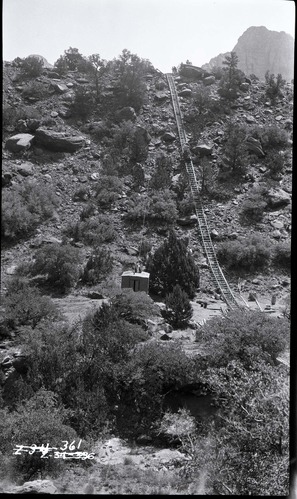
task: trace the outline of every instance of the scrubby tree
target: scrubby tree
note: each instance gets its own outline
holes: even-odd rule
[[[265,79],[266,85],[265,94],[266,98],[269,98],[273,106],[274,105],[275,105],[278,99],[282,97],[283,97],[282,88],[283,88],[285,84],[285,80],[283,79],[281,74],[278,74],[276,78],[274,74],[270,74],[269,70],[265,74]]]
[[[13,186],[10,190],[4,190],[2,200],[2,232],[5,238],[10,239],[14,241],[20,238],[27,237],[35,232],[36,228],[45,220],[51,217],[54,213],[56,208],[59,204],[59,199],[50,187],[30,181],[26,181],[20,185]]]
[[[273,254],[273,262],[275,266],[280,267],[284,269],[289,271],[291,268],[291,245],[289,241],[283,241],[278,243],[274,246],[272,250]]]
[[[38,57],[34,56],[29,56],[22,60],[21,66],[21,70],[24,75],[33,78],[37,77],[41,75],[43,70],[44,64],[43,60]]]
[[[245,129],[237,125],[230,124],[227,129],[226,136],[227,140],[223,148],[223,158],[222,156],[223,168],[227,175],[231,175],[237,177],[242,177],[246,172],[248,164],[248,157],[247,148],[245,143],[246,133]]]
[[[97,215],[94,214],[94,208],[93,204],[89,204],[86,211],[81,213],[81,220],[68,225],[65,230],[65,235],[74,239],[75,242],[82,242],[91,246],[97,246],[105,242],[107,243],[114,241],[117,237],[117,232],[115,227],[108,216],[103,214]]]
[[[131,353],[128,361],[122,367],[118,377],[119,396],[116,417],[117,427],[126,438],[152,431],[152,426],[162,414],[162,403],[166,392],[173,389],[177,389],[193,380],[194,374],[194,363],[184,352],[180,346],[170,342],[163,342],[162,346],[159,342],[150,341],[137,345]]]
[[[150,183],[150,188],[155,190],[159,190],[169,188],[171,185],[171,177],[170,175],[172,171],[172,164],[170,158],[168,158],[163,154],[162,154],[156,158],[155,165],[155,169],[151,178]]]
[[[218,92],[221,97],[228,100],[235,100],[238,96],[238,92],[240,84],[244,81],[244,73],[237,68],[239,60],[237,55],[235,52],[231,52],[230,56],[226,56],[225,60],[223,61],[224,69],[224,74],[220,80]]]
[[[177,216],[177,208],[175,199],[176,197],[175,193],[165,188],[163,191],[154,191],[149,195],[145,194],[138,198],[131,200],[130,205],[126,214],[125,217],[129,222],[142,223],[145,221],[151,224],[157,224],[165,226],[171,226],[175,223]]]
[[[109,251],[103,248],[99,248],[97,247],[89,258],[83,270],[81,279],[84,284],[93,285],[98,284],[103,279],[112,271],[114,263],[114,259]]]
[[[120,195],[123,191],[123,183],[121,179],[114,175],[102,175],[95,188],[95,199],[99,206],[103,208],[110,208],[113,203],[118,199]]]
[[[76,48],[69,47],[69,49],[65,50],[64,53],[64,58],[68,69],[72,71],[77,70],[80,63],[82,62],[83,58],[82,54],[80,54],[79,50]]]
[[[270,263],[271,255],[271,246],[261,234],[253,234],[252,237],[246,238],[239,238],[238,240],[222,242],[217,249],[217,256],[221,264],[225,265],[227,269],[239,269],[247,271],[253,271],[257,269],[265,268]]]
[[[267,208],[268,204],[265,198],[266,189],[260,188],[255,188],[250,191],[249,197],[244,200],[240,212],[240,216],[243,223],[248,223],[252,224],[254,223],[261,222],[263,218],[266,207]]]
[[[166,294],[165,301],[166,308],[163,313],[166,320],[175,328],[185,328],[187,325],[193,314],[193,310],[188,296],[186,292],[177,284],[177,285],[173,287],[172,293]]]
[[[174,231],[171,230],[167,239],[155,252],[149,259],[147,263],[147,269],[150,274],[150,291],[163,296],[173,291],[174,286],[179,285],[187,294],[192,299],[196,290],[199,286],[199,271],[192,256],[188,250],[186,245],[183,241],[178,239]]]
[[[100,81],[105,73],[106,73],[106,66],[107,62],[103,59],[101,59],[101,56],[97,53],[89,56],[88,58],[89,64],[90,62],[89,70],[94,79],[96,88],[96,98],[98,101],[100,94]]]
[[[20,326],[27,325],[35,328],[40,321],[57,319],[60,315],[57,308],[51,300],[50,298],[41,295],[40,291],[36,287],[30,286],[28,282],[24,279],[14,278],[12,282],[9,284],[3,303],[5,310],[5,321],[9,328],[15,329]]]
[[[119,57],[115,62],[118,73],[118,80],[116,86],[116,93],[117,95],[116,100],[118,104],[123,107],[128,106],[132,106],[137,113],[139,111],[144,101],[146,87],[142,77],[151,66],[149,61],[139,58],[136,54],[132,54],[129,50],[124,49]]]
[[[155,304],[148,294],[144,292],[135,292],[130,289],[125,289],[111,299],[111,306],[115,313],[120,317],[133,324],[145,325],[147,319],[151,319],[152,317],[156,317],[160,315],[159,307]]]
[[[79,276],[80,254],[79,249],[67,244],[61,245],[57,243],[53,243],[40,248],[36,251],[34,264],[33,262],[31,270],[32,275],[45,275],[46,283],[61,293],[66,293],[77,281]]]
[[[94,105],[94,98],[93,93],[86,89],[82,87],[78,87],[75,91],[74,100],[70,107],[72,115],[78,119],[86,120],[92,112]]]

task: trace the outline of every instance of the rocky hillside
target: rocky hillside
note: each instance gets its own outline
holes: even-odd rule
[[[150,68],[143,77],[145,87],[143,104],[137,113],[131,106],[118,109],[112,119],[105,113],[106,118],[101,119],[91,112],[87,119],[79,119],[73,112],[76,92],[94,92],[94,84],[90,78],[77,71],[70,71],[63,77],[46,68],[34,83],[22,79],[20,72],[9,63],[4,64],[4,99],[3,186],[7,191],[30,180],[46,185],[59,199],[59,205],[52,219],[42,224],[29,238],[4,247],[2,258],[2,277],[12,273],[16,265],[30,259],[37,247],[52,241],[61,241],[69,224],[79,220],[82,212],[99,184],[102,175],[116,170],[110,158],[113,135],[118,133],[121,128],[129,128],[130,141],[137,139],[140,151],[135,161],[125,147],[118,154],[117,162],[129,165],[122,174],[122,191],[116,197],[110,209],[98,210],[107,216],[117,233],[116,240],[108,245],[116,257],[115,277],[118,283],[122,271],[131,268],[138,259],[138,246],[143,237],[149,240],[153,250],[164,239],[165,229],[150,223],[127,224],[126,215],[135,196],[140,200],[146,196],[159,157],[166,157],[171,166],[170,177],[172,193],[183,179],[178,136],[169,92],[164,75]],[[291,227],[291,152],[290,145],[283,151],[284,165],[276,180],[270,178],[269,169],[265,163],[266,152],[253,137],[248,142],[251,154],[246,178],[235,186],[223,184],[219,189],[229,189],[229,195],[219,201],[205,197],[206,210],[215,242],[246,236],[247,231],[259,233],[272,242],[289,240]],[[218,84],[214,77],[206,76],[205,82],[177,75],[176,82],[198,177],[202,177],[199,162],[203,157],[216,173],[222,161],[227,126],[230,118],[238,125],[244,126],[247,134],[257,128],[272,127],[284,131],[290,141],[292,129],[292,86],[287,84],[281,101],[273,107],[264,97],[265,85],[258,81],[246,83],[231,110],[220,112],[205,124],[197,136],[192,120],[194,92],[209,89],[210,103],[218,102]],[[189,204],[188,208],[180,208],[175,227],[180,236],[188,240],[198,264],[202,269],[202,288],[211,289],[207,267],[198,242],[195,220],[185,218],[184,213],[193,214]],[[260,223],[246,227],[241,224],[240,209],[245,201],[258,187],[267,186],[267,202],[269,207]],[[116,90],[116,75],[107,73],[102,82],[103,108],[114,98]],[[79,242],[75,242],[87,259],[90,249]],[[277,278],[274,269],[275,286],[279,286],[284,277]]]
[[[294,77],[294,40],[292,36],[284,32],[278,32],[269,30],[263,26],[256,27],[252,26],[241,35],[232,51],[236,53],[239,59],[239,63],[238,67],[247,75],[254,74],[263,81],[267,69],[274,74],[282,74],[283,78],[290,82]],[[221,67],[225,56],[231,53],[224,53],[213,58],[201,67],[209,71],[216,66]]]
[[[220,343],[225,337],[203,323],[216,314],[220,319],[224,304],[212,281],[209,267],[202,250],[166,77],[147,62],[125,51],[119,60],[93,66],[43,68],[38,75],[25,74],[18,62],[4,63],[3,148],[2,188],[3,204],[1,291],[5,298],[12,294],[15,275],[26,276],[42,295],[33,290],[28,300],[50,299],[64,313],[63,317],[52,315],[48,301],[41,302],[48,308],[50,330],[45,330],[53,339],[57,355],[53,378],[54,390],[64,395],[72,411],[80,412],[75,391],[68,396],[68,388],[78,385],[74,366],[79,366],[90,389],[79,391],[86,416],[88,410],[105,429],[100,442],[87,442],[97,455],[93,464],[69,465],[54,482],[30,482],[22,485],[21,480],[0,483],[3,492],[119,493],[194,494],[225,493],[224,474],[218,487],[205,485],[209,478],[216,481],[218,457],[227,466],[231,456],[238,456],[237,428],[245,428],[247,413],[250,431],[257,430],[251,440],[257,449],[251,451],[253,458],[269,462],[269,480],[251,476],[251,484],[237,478],[237,463],[230,483],[245,482],[239,496],[250,490],[256,495],[268,486],[282,495],[285,485],[278,489],[270,479],[282,459],[285,476],[287,454],[280,441],[280,457],[271,464],[267,449],[272,424],[277,420],[275,432],[282,428],[285,410],[281,404],[270,414],[271,401],[280,390],[277,384],[287,376],[287,364],[279,365],[279,356],[288,344],[280,342],[273,366],[266,362],[273,381],[264,397],[259,395],[261,374],[248,367],[240,381],[232,374],[223,394],[238,397],[239,416],[231,430],[227,418],[222,425],[234,436],[234,443],[215,454],[212,446],[213,428],[203,435],[197,459],[192,467],[188,456],[166,444],[166,449],[157,448],[146,428],[152,428],[148,414],[156,398],[154,360],[160,354],[161,381],[169,371],[170,383],[158,397],[178,387],[175,377],[178,369],[184,374],[179,354],[187,367],[194,358],[203,370],[203,387],[191,384],[194,396],[205,397],[204,383],[221,383],[216,371],[209,370],[207,363],[211,356],[221,355]],[[262,307],[268,313],[261,316],[282,325],[289,316],[293,107],[293,84],[284,82],[276,94],[267,94],[267,84],[254,77],[247,77],[237,85],[231,99],[222,97],[222,83],[217,75],[184,69],[174,75],[190,149],[215,249],[231,288],[240,293],[252,310]],[[192,301],[194,314],[184,330],[174,329],[161,317],[160,310],[164,305],[160,298],[130,292],[138,303],[140,324],[127,323],[128,331],[141,329],[138,349],[129,347],[131,362],[118,369],[119,357],[113,350],[113,336],[123,342],[119,321],[107,334],[108,322],[91,337],[97,342],[98,332],[112,345],[81,356],[81,348],[72,351],[73,336],[56,335],[56,324],[78,323],[91,310],[119,295],[122,271],[134,270],[138,263],[145,270],[148,258],[166,239],[170,228],[184,241],[200,272],[200,285]],[[32,332],[32,341],[46,322],[33,323],[15,321],[16,312],[23,318],[27,311],[17,308],[24,292],[19,288],[16,300],[1,308],[3,331],[0,380],[6,400],[22,395],[21,377],[30,375],[19,339]],[[79,270],[63,296],[53,281],[47,286],[43,283],[49,273],[29,274],[38,252],[44,250],[48,255],[65,248]],[[108,395],[122,371],[127,375],[120,397],[97,409],[102,393]],[[95,251],[106,257],[99,279],[83,280]],[[98,357],[107,373],[105,391],[91,391],[106,379],[98,374],[99,363],[89,377],[89,361]],[[241,313],[236,318],[234,329],[253,342],[250,352],[258,351],[262,366],[262,346],[255,348],[258,339],[242,332]],[[109,431],[107,414],[111,414],[120,437],[132,434],[136,444],[132,447]],[[38,342],[36,353],[41,367],[53,364]],[[93,425],[91,418],[77,418],[78,435]],[[148,366],[148,378],[138,363],[142,346],[145,354],[143,365]],[[139,394],[140,402],[148,400],[141,413],[133,405]],[[73,270],[68,260],[56,280]],[[130,382],[134,375],[137,391],[129,393]],[[179,350],[173,365],[167,352]],[[260,452],[258,442],[264,432],[266,439]],[[228,345],[224,347],[233,364],[233,352]],[[269,322],[264,334],[276,334]],[[181,430],[178,422],[168,428],[173,432]],[[141,418],[149,420],[146,427],[136,423]],[[252,400],[251,406],[243,407],[246,397]],[[148,399],[143,394],[148,387],[152,393]],[[65,368],[66,376],[62,378],[56,374]],[[12,417],[19,418],[23,415],[12,410]],[[247,458],[243,474],[251,465]],[[245,459],[239,454],[240,470]],[[273,346],[279,339],[269,336]],[[205,457],[212,462],[205,468]],[[149,309],[149,319],[142,314]],[[71,354],[61,345],[64,341]],[[113,368],[116,378],[110,378]]]

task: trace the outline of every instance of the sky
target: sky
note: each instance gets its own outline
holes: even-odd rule
[[[283,31],[295,37],[295,4],[293,0],[3,0],[3,60],[10,61],[17,57],[23,58],[33,54],[43,55],[52,65],[70,47],[78,48],[84,57],[98,52],[103,59],[109,60],[119,56],[124,48],[144,59],[149,59],[153,66],[163,72],[171,72],[172,67],[189,60],[195,65],[200,66],[219,54],[232,50],[245,30],[251,26],[263,26],[274,31]]]

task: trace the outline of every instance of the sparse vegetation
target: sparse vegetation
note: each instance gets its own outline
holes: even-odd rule
[[[14,241],[27,237],[34,233],[37,227],[44,221],[52,217],[59,202],[58,198],[48,186],[28,181],[27,181],[22,184],[14,186],[10,189],[6,189],[3,193],[2,204],[2,233],[5,238]]]

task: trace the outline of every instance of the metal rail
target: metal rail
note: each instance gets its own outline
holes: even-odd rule
[[[171,95],[174,113],[175,117],[181,146],[182,153],[188,155],[185,159],[186,169],[188,176],[198,224],[201,243],[211,271],[213,279],[216,285],[220,290],[223,299],[229,308],[240,307],[223,273],[217,260],[215,252],[210,234],[206,217],[203,207],[197,181],[194,168],[188,146],[186,133],[183,124],[182,115],[174,81],[172,74],[168,73],[166,75]]]

